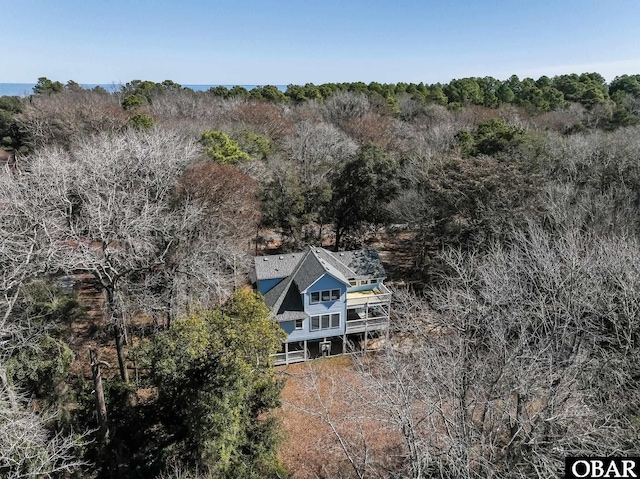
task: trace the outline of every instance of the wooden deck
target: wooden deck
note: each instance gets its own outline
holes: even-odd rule
[[[373,318],[356,320],[348,321],[347,323],[346,330],[347,334],[372,331],[382,330],[387,328],[389,324],[389,318]]]
[[[373,290],[353,292],[347,292],[347,309],[359,306],[364,306],[370,304],[385,303],[389,303],[391,299],[391,292],[385,285],[381,283]]]
[[[283,351],[273,355],[275,366],[287,365],[327,357],[333,357],[367,351],[368,339],[375,337],[386,336],[386,330],[387,322],[380,323],[380,327],[373,327],[370,325],[365,329],[351,333],[328,337],[318,340],[312,340],[288,343],[283,344]],[[330,343],[328,350],[324,351],[322,345]]]
[[[275,354],[274,365],[278,366],[279,365],[292,364],[294,363],[306,361],[308,357],[308,351],[292,351],[287,353],[279,353]]]

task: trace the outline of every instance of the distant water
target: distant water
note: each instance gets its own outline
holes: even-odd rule
[[[24,96],[28,95],[32,93],[32,89],[35,84],[15,83],[0,83],[0,96]]]
[[[27,96],[33,93],[33,87],[37,84],[33,83],[0,83],[0,96]],[[113,83],[109,84],[82,84],[82,88],[90,89],[99,86],[105,89],[109,92],[114,92],[119,90],[122,85]],[[205,91],[217,85],[210,84],[212,85],[181,85],[187,88],[197,91]],[[288,86],[285,85],[275,85],[278,89],[284,92]],[[260,85],[239,85],[249,90]],[[223,85],[230,89],[233,85]]]

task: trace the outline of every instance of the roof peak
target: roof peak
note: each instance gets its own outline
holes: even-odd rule
[[[301,265],[306,262],[311,255],[314,259],[315,267],[310,267],[309,275],[320,274],[320,269],[335,276],[340,280],[345,281],[371,276],[382,277],[386,276],[375,249],[366,249],[338,252],[334,252],[321,246],[314,246],[306,245],[302,251],[291,253],[279,253],[254,258],[256,280],[284,278],[298,274]],[[305,272],[301,273],[305,279],[302,283],[307,283],[310,278]]]

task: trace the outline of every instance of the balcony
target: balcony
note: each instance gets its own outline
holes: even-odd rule
[[[346,333],[348,334],[373,331],[387,329],[389,322],[388,316],[387,318],[377,318],[363,319],[348,321],[346,327]]]
[[[389,302],[384,303],[370,304],[363,306],[347,309],[346,334],[366,332],[387,329],[389,322]]]
[[[306,361],[308,357],[307,351],[290,351],[274,354],[275,358],[274,363],[276,366]]]
[[[353,292],[347,292],[347,309],[355,308],[370,305],[389,303],[391,299],[391,292],[384,284],[380,283],[372,290]]]

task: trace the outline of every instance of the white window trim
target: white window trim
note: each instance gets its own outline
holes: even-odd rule
[[[350,288],[361,286],[366,286],[375,285],[379,284],[383,282],[383,278],[372,278],[372,279],[350,280]]]
[[[339,288],[335,288],[327,290],[322,290],[314,291],[309,293],[309,304],[316,304],[328,302],[332,302],[339,301],[341,297],[341,292]],[[329,300],[322,300],[323,293],[329,293]],[[314,301],[311,296],[315,294],[319,295],[318,296],[318,301]],[[334,295],[331,293],[338,291],[338,296],[336,299],[332,299]]]
[[[296,319],[298,320],[294,320],[294,329],[297,330],[301,330],[304,328],[304,324],[303,319]],[[300,327],[298,327],[298,322],[300,322]]]
[[[332,329],[336,329],[340,328],[341,324],[341,313],[327,313],[329,314],[315,315],[310,317],[310,331],[319,331]],[[322,325],[322,316],[329,316],[329,327],[323,328]],[[333,320],[336,315],[338,319],[338,322],[336,326],[333,326]],[[313,327],[314,318],[316,318],[318,322],[318,328]]]

